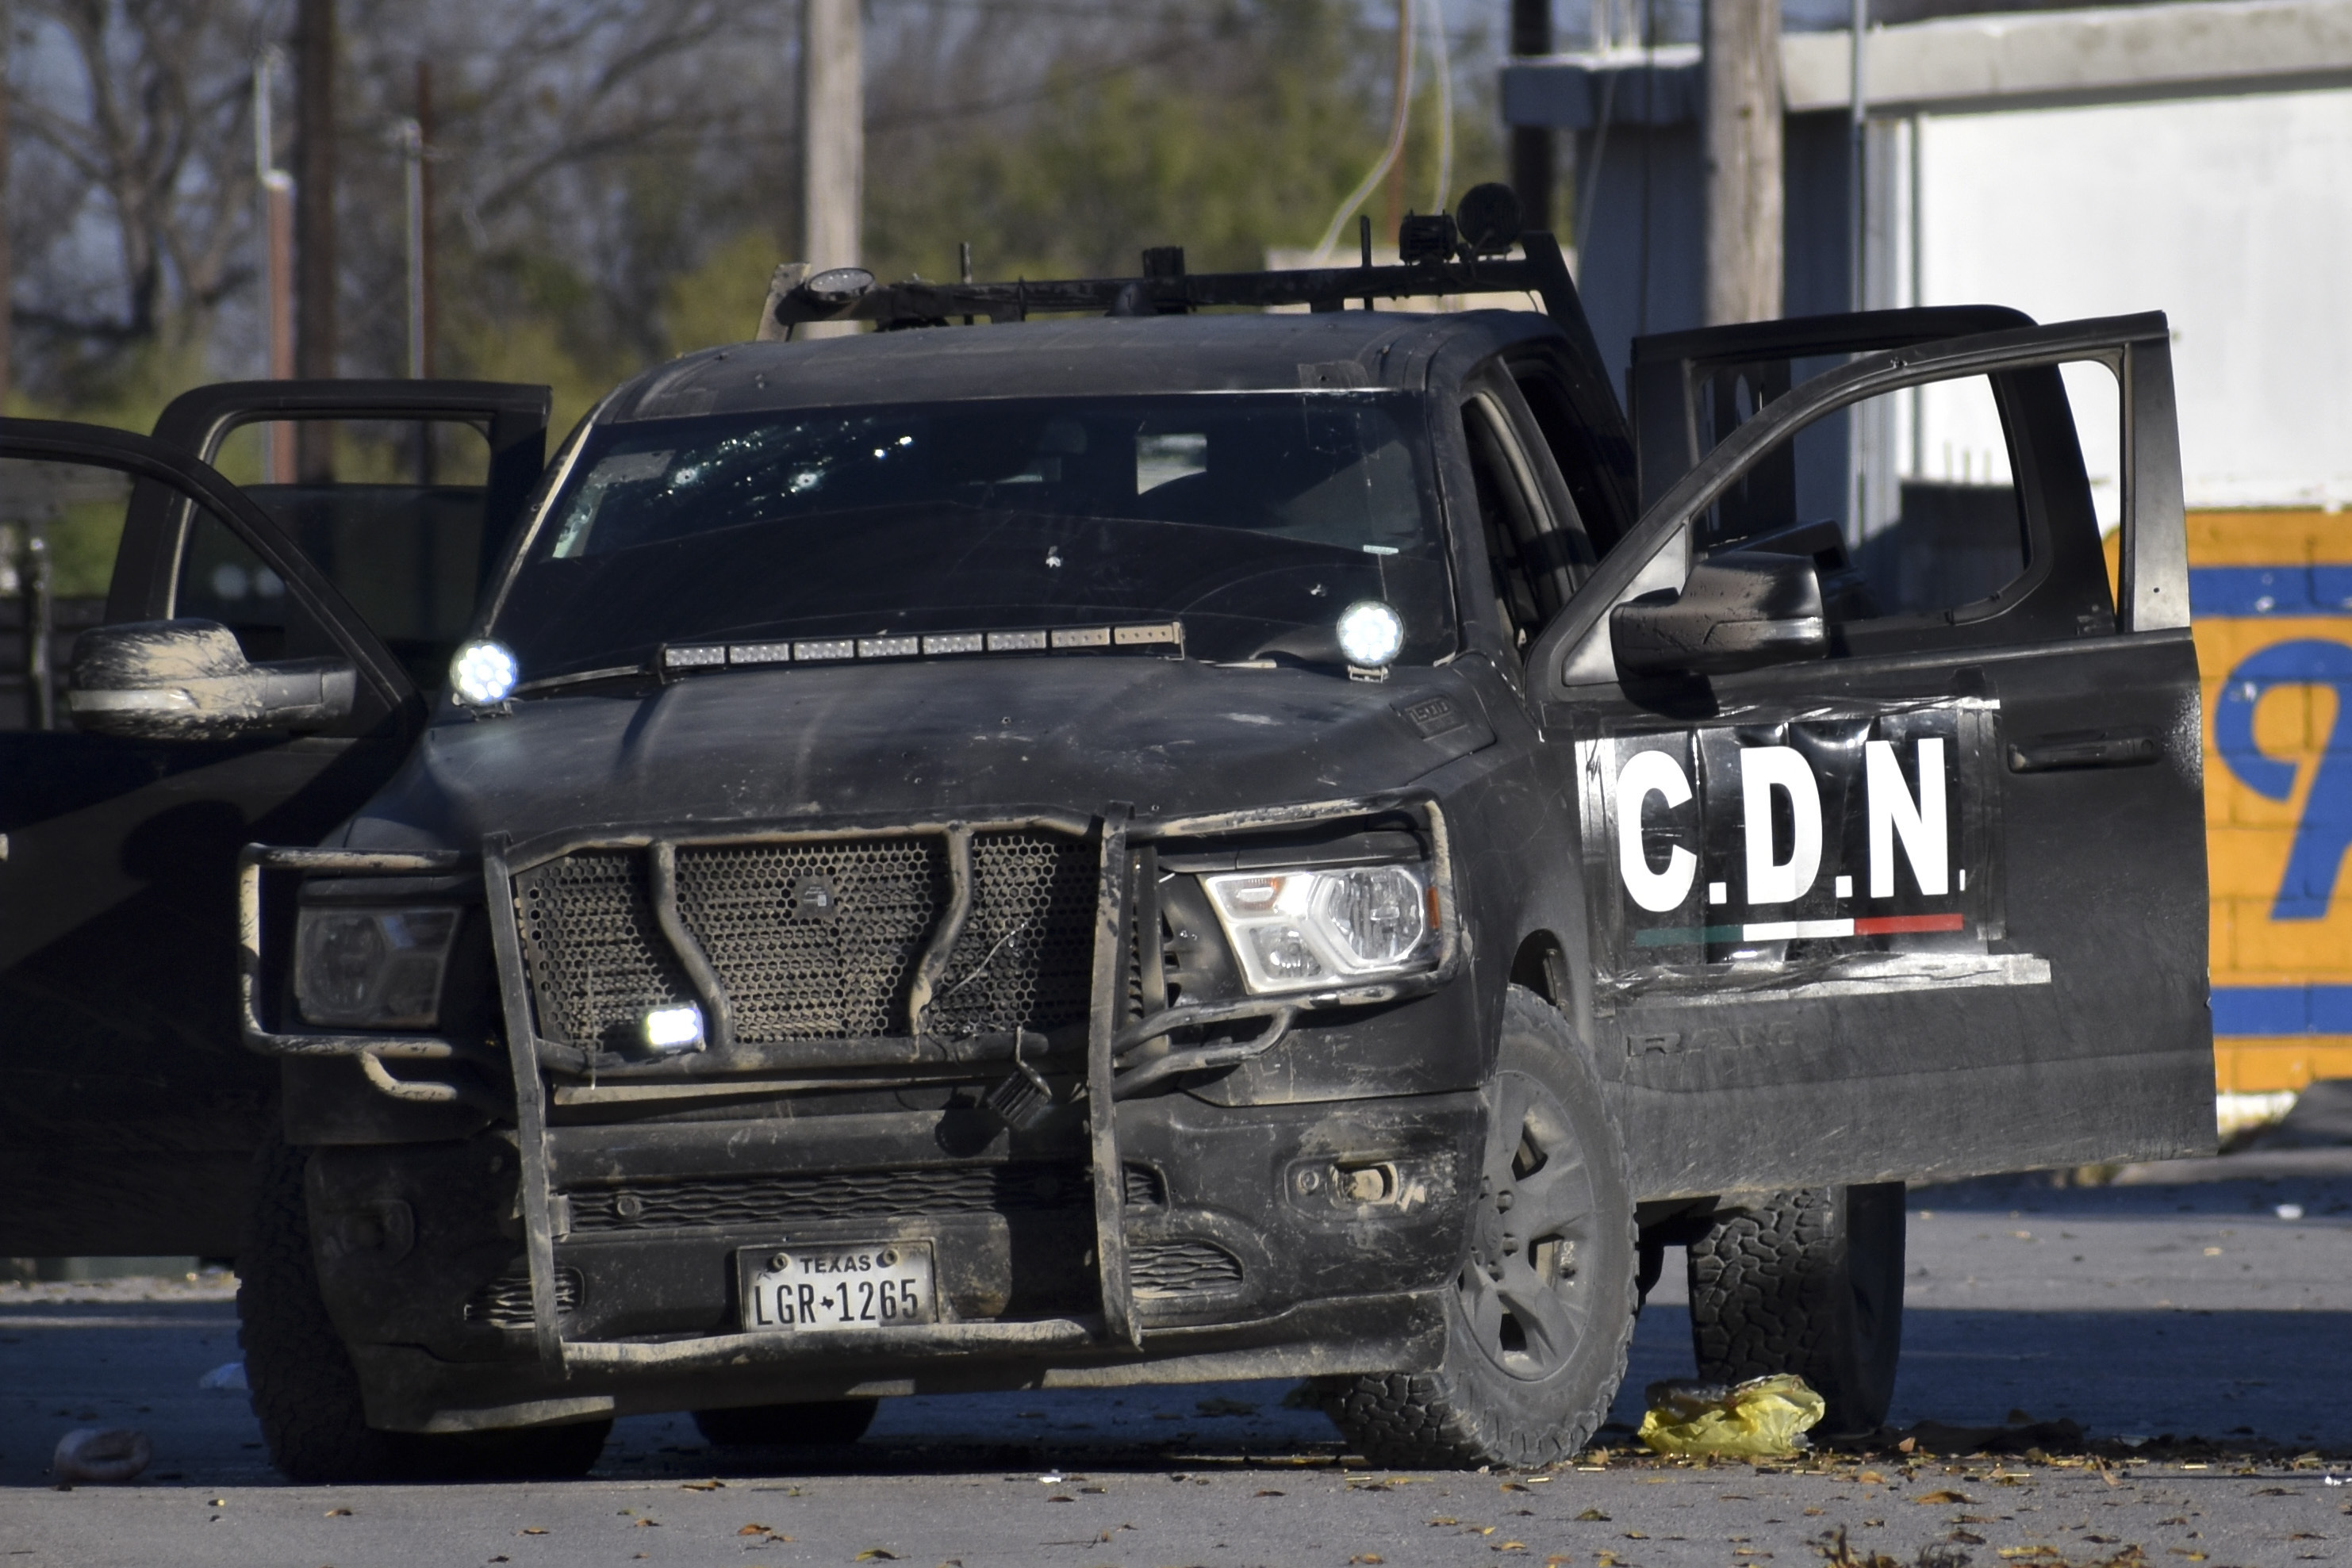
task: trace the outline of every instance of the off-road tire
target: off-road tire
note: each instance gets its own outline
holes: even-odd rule
[[[1796,1373],[1823,1397],[1828,1408],[1818,1435],[1834,1437],[1874,1433],[1886,1418],[1899,1360],[1905,1243],[1905,1188],[1898,1183],[1772,1192],[1759,1203],[1719,1214],[1710,1232],[1687,1249],[1690,1310],[1696,1354],[1702,1379],[1728,1382],[1781,1373]]]
[[[436,1436],[386,1432],[367,1427],[359,1378],[321,1299],[310,1247],[303,1184],[310,1151],[272,1141],[257,1155],[250,1214],[238,1265],[237,1307],[249,1397],[273,1465],[290,1480],[305,1484],[427,1479],[562,1479],[582,1475],[596,1461],[612,1424],[607,1420],[559,1427]]]
[[[1481,1166],[1467,1181],[1472,1235],[1461,1274],[1447,1298],[1447,1342],[1442,1364],[1433,1371],[1318,1380],[1325,1407],[1352,1447],[1375,1463],[1419,1468],[1538,1467],[1572,1457],[1604,1418],[1624,1373],[1635,1312],[1635,1228],[1620,1135],[1590,1060],[1561,1015],[1529,990],[1513,986],[1507,998],[1496,1065],[1486,1091],[1489,1125]],[[1546,1228],[1539,1235],[1512,1230],[1505,1217],[1515,1211]],[[1539,1187],[1532,1178],[1557,1166],[1557,1177]]]
[[[879,1401],[871,1397],[818,1402],[699,1410],[693,1413],[694,1424],[706,1440],[715,1445],[730,1447],[847,1445],[858,1441],[875,1418]]]

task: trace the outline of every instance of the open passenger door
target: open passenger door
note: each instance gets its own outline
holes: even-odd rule
[[[42,471],[75,470],[115,484],[79,483],[74,493],[106,494],[121,531],[105,624],[83,636],[66,703],[78,730],[0,732],[0,1254],[231,1256],[237,1247],[252,1153],[274,1129],[280,1067],[243,1049],[236,1005],[236,856],[245,842],[317,843],[375,792],[409,753],[477,598],[536,477],[544,440],[547,389],[459,383],[258,382],[203,389],[173,403],[159,426],[173,441],[66,423],[0,420],[0,482],[39,483]],[[460,422],[482,431],[490,448],[485,483],[236,486],[199,456],[241,422],[312,418]],[[137,626],[225,626],[205,653],[224,668],[248,664],[280,687],[315,687],[320,701],[202,735],[129,723],[124,706],[149,697],[82,689]]]
[[[1790,387],[1758,386],[1710,452],[1695,438],[1713,363],[1767,346],[1783,361],[1853,351],[1857,329],[1932,331],[1952,313],[1906,313],[1744,329],[1752,339],[1661,357],[1637,392],[1644,478],[1680,469],[1529,653],[1549,731],[1575,746],[1595,1031],[1648,1197],[1849,1184],[2170,1155],[2212,1146],[2198,674],[2189,634],[2185,538],[2166,321],[2161,314],[1971,333],[1873,353]],[[1968,472],[1999,482],[1929,487],[1874,563],[1850,529],[1798,512],[1802,444],[1832,415],[1889,393],[1920,398],[1993,444]],[[2112,589],[2061,366],[2081,362],[2112,371],[2122,412],[2121,591]],[[1973,540],[1966,568],[1912,545]]]

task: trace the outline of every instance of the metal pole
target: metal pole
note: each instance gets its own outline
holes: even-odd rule
[[[1852,0],[1850,16],[1849,221],[1849,308],[1856,313],[1865,309],[1867,115],[1865,54],[1867,0]],[[1858,548],[1864,538],[1866,487],[1865,410],[1858,405],[1845,411],[1849,455],[1845,538],[1850,548]]]
[[[1398,122],[1401,126],[1409,119],[1413,46],[1412,27],[1413,22],[1412,0],[1398,0],[1395,85]],[[1403,203],[1404,152],[1402,141],[1388,172],[1384,199],[1384,231],[1394,240],[1400,236]]]
[[[1547,126],[1514,126],[1510,133],[1510,180],[1520,204],[1525,228],[1549,233],[1553,227],[1552,201],[1556,181],[1556,132]],[[1510,53],[1516,57],[1549,56],[1554,48],[1553,19],[1550,0],[1512,0],[1510,14]]]
[[[26,687],[28,697],[30,728],[46,731],[55,728],[55,694],[51,661],[53,614],[51,564],[47,543],[40,524],[28,524],[24,570]]]
[[[11,96],[5,77],[12,60],[14,6],[10,0],[0,0],[0,193],[6,192],[9,158],[9,110]],[[5,406],[5,397],[12,382],[12,326],[8,303],[12,298],[13,261],[5,224],[0,224],[0,406]]]
[[[252,109],[263,264],[267,375],[272,379],[289,379],[294,373],[293,233],[294,185],[291,176],[278,165],[274,113],[275,83],[284,65],[284,52],[274,45],[264,49],[255,64]],[[271,484],[291,485],[295,471],[294,434],[289,425],[274,423],[263,425],[266,476]]]
[[[299,0],[296,33],[299,182],[296,188],[299,274],[296,359],[298,373],[304,378],[332,378],[337,371],[336,155],[336,23],[334,0]],[[305,421],[296,426],[297,471],[303,484],[333,482],[333,423],[326,421]]]
[[[1857,312],[1865,308],[1866,295],[1864,286],[1865,248],[1867,132],[1867,110],[1864,42],[1866,34],[1868,0],[1852,0],[1851,14],[1849,214],[1850,228],[1850,308]]]
[[[424,256],[424,149],[422,127],[415,119],[401,120],[397,135],[404,166],[407,337],[407,375],[421,380],[425,372]]]

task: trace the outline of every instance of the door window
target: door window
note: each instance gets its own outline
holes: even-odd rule
[[[1701,556],[1736,549],[1811,556],[1820,573],[1833,657],[2112,633],[2116,622],[2095,513],[2067,392],[2054,367],[1959,377],[1869,398],[1813,422],[1759,457],[1696,523],[1692,543]],[[1786,361],[1702,367],[1692,386],[1697,447],[1712,450],[1780,395],[1836,361]]]
[[[244,488],[338,589],[423,691],[437,687],[470,620],[496,540],[487,537],[485,517],[490,450],[482,430],[466,422],[305,421],[328,431],[335,463],[330,472],[288,482],[248,482]],[[281,585],[242,542],[217,523],[199,519],[188,533],[174,589],[173,614],[217,620],[235,630],[251,658],[289,656],[263,649],[284,646],[286,603]],[[232,430],[220,443],[216,465],[233,478],[270,472],[273,443],[293,426],[250,423]]]
[[[1568,600],[1589,570],[1592,557],[1570,496],[1539,442],[1525,438],[1502,387],[1475,392],[1462,406],[1465,438],[1471,463],[1483,542],[1496,601],[1496,617],[1507,643],[1522,651]]]

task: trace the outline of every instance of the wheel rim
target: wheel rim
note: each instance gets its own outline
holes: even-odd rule
[[[1539,1381],[1559,1372],[1585,1336],[1594,1291],[1586,1265],[1593,1250],[1596,1205],[1591,1170],[1563,1105],[1546,1086],[1525,1073],[1507,1071],[1496,1076],[1468,1260],[1458,1281],[1460,1302],[1477,1345],[1501,1371],[1522,1381]]]

